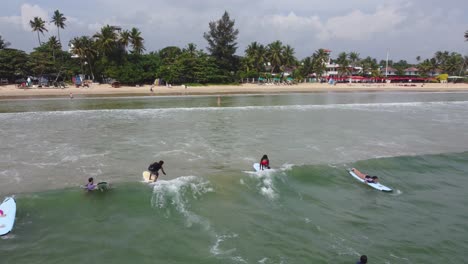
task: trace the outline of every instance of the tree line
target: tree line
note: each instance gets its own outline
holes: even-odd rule
[[[44,43],[41,38],[47,30],[45,21],[39,17],[34,17],[29,23],[33,33],[37,34],[38,46],[30,53],[10,48],[11,44],[0,36],[0,77],[7,78],[11,81],[28,75],[39,76],[48,75],[67,80],[77,74],[84,74],[96,81],[102,82],[110,78],[125,84],[140,84],[153,82],[156,77],[168,83],[186,84],[233,83],[245,78],[251,78],[279,76],[285,71],[292,72],[291,77],[299,81],[312,76],[319,78],[326,72],[325,62],[337,63],[338,76],[345,76],[355,73],[353,69],[357,67],[363,68],[359,75],[371,77],[380,77],[386,72],[381,69],[387,66],[387,62],[370,57],[361,58],[357,52],[342,52],[332,59],[328,50],[320,49],[300,60],[296,58],[294,48],[278,40],[265,45],[255,41],[248,45],[243,56],[236,56],[238,31],[235,27],[235,22],[226,11],[219,20],[208,23],[208,31],[202,35],[207,42],[207,52],[190,42],[184,47],[169,46],[157,51],[145,52],[144,38],[138,28],[125,29],[115,26],[107,25],[91,36],[77,36],[68,43],[69,50],[64,52],[59,30],[65,30],[67,18],[57,9],[49,21],[57,28],[57,36],[52,36]],[[416,56],[417,64],[410,64],[404,60],[396,62],[388,61],[388,65],[396,69],[398,75],[403,75],[406,68],[413,66],[419,68],[419,74],[424,77],[437,70],[450,75],[464,74],[468,63],[468,57],[455,52],[437,51],[432,58],[422,60],[420,56]],[[468,30],[463,36],[468,42]]]

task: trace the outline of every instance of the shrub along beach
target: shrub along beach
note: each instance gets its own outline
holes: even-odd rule
[[[11,44],[0,36],[0,59],[1,97],[58,96],[70,93],[91,95],[120,94],[194,94],[292,92],[364,90],[466,90],[468,86],[461,84],[444,84],[448,82],[466,83],[466,73],[468,57],[455,52],[442,51],[436,52],[433,58],[423,59],[416,55],[417,64],[410,64],[405,60],[396,61],[375,59],[370,57],[363,58],[356,52],[343,52],[333,59],[330,50],[320,48],[304,59],[296,58],[294,48],[278,40],[268,44],[253,42],[245,49],[243,56],[237,55],[237,39],[239,32],[235,27],[235,22],[226,11],[219,20],[209,22],[207,30],[203,35],[207,42],[207,52],[190,42],[184,47],[169,46],[156,51],[146,52],[143,37],[139,29],[134,27],[129,30],[116,26],[107,25],[91,36],[77,36],[70,41],[66,50],[60,38],[60,29],[65,30],[67,18],[57,9],[50,21],[57,29],[57,36],[52,36],[44,43],[41,38],[47,29],[45,18],[35,17],[31,19],[30,24],[32,31],[37,34],[38,46],[29,54],[21,50],[14,49]],[[110,86],[116,87],[125,86],[119,89],[114,89]],[[72,87],[85,88],[81,89],[67,89]]]

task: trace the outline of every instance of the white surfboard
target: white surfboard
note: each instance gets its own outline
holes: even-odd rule
[[[0,216],[0,236],[2,236],[8,234],[13,228],[15,220],[16,210],[16,203],[13,197],[7,197],[0,206],[0,210],[2,210],[4,214]]]
[[[272,171],[272,169],[265,169],[261,170],[260,168],[260,164],[258,163],[254,163],[253,165],[253,169],[254,168],[256,172],[265,171]]]
[[[375,189],[386,192],[391,192],[394,191],[390,188],[379,183],[370,183],[361,178],[352,171],[350,170],[348,170],[349,174],[359,181],[370,186]]]
[[[151,178],[151,181],[149,178],[151,174],[149,171],[144,171],[142,175],[143,177],[143,181],[149,183],[155,182],[156,177],[154,174]]]

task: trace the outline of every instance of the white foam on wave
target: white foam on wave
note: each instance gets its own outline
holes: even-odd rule
[[[275,178],[279,176],[285,176],[284,172],[292,169],[292,167],[296,165],[287,163],[282,165],[279,169],[271,169],[257,172],[251,171],[243,171],[251,177],[258,180],[257,186],[261,194],[271,200],[277,199],[279,196],[279,194],[275,187],[274,182]],[[240,183],[243,184],[243,182]]]
[[[112,152],[110,151],[104,151],[106,152],[98,153],[86,154],[86,153],[75,155],[64,155],[64,156],[61,161],[64,162],[75,162],[79,160],[92,158],[97,157],[103,157],[108,155]]]
[[[11,180],[12,179],[16,182],[14,183],[19,183],[23,180],[22,179],[19,175],[19,173],[16,169],[12,169],[10,170],[6,170],[0,171],[0,175],[5,177],[2,177],[2,178]]]
[[[174,149],[176,150],[160,151],[158,154],[158,156],[162,156],[166,157],[170,156],[177,157],[180,159],[183,159],[187,161],[192,161],[199,160],[203,159],[203,156],[199,154],[189,151],[181,149]],[[182,157],[187,157],[185,158],[180,158]]]
[[[234,248],[226,250],[221,250],[220,248],[220,244],[224,241],[228,239],[237,238],[238,236],[238,234],[232,234],[230,235],[217,235],[216,237],[216,241],[212,247],[211,246],[210,251],[213,255],[228,254],[229,254],[235,251],[237,249],[235,248]]]
[[[25,120],[35,120],[45,118],[51,116],[78,116],[85,115],[89,118],[93,119],[102,117],[99,116],[94,113],[109,114],[113,116],[117,116],[122,119],[129,119],[133,120],[138,116],[155,118],[160,117],[166,117],[168,113],[177,112],[199,112],[212,111],[217,112],[251,110],[299,110],[299,111],[319,109],[363,110],[384,111],[397,111],[402,107],[406,108],[411,107],[421,107],[431,109],[435,106],[458,106],[465,107],[468,105],[468,101],[441,101],[437,102],[409,102],[387,103],[368,103],[356,104],[352,103],[338,104],[312,105],[288,105],[266,106],[253,106],[215,107],[187,107],[144,109],[111,109],[60,111],[21,112],[15,113],[0,113],[0,120],[20,117]]]
[[[243,257],[238,255],[236,256],[232,256],[233,253],[237,251],[237,248],[231,248],[226,250],[222,250],[221,248],[221,244],[229,239],[236,239],[239,235],[234,233],[235,234],[221,235],[216,235],[216,240],[212,247],[210,248],[210,252],[212,255],[233,261],[236,263],[248,263]]]
[[[172,206],[182,215],[185,217],[187,226],[188,228],[194,224],[199,224],[205,228],[205,230],[210,230],[210,225],[209,221],[190,211],[190,206],[187,195],[192,195],[192,198],[196,199],[205,194],[214,191],[209,182],[197,176],[184,176],[169,180],[159,180],[153,184],[153,195],[151,201],[152,206],[161,209],[168,209]],[[165,211],[169,214],[169,209]]]

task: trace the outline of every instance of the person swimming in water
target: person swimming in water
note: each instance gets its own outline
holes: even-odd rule
[[[351,171],[353,172],[359,177],[368,183],[378,183],[378,179],[379,180],[377,176],[372,176],[365,174],[354,168],[352,168]]]
[[[269,160],[267,155],[265,155],[267,154],[263,155],[260,161],[260,170],[264,170],[266,167],[266,169],[270,169]]]
[[[155,176],[155,177],[154,181],[155,183],[159,176],[159,172],[158,172],[160,169],[165,176],[166,174],[163,168],[164,161],[160,160],[159,162],[155,162],[148,167],[148,171],[150,171],[151,175],[150,173],[149,179],[149,181],[154,174]]]

